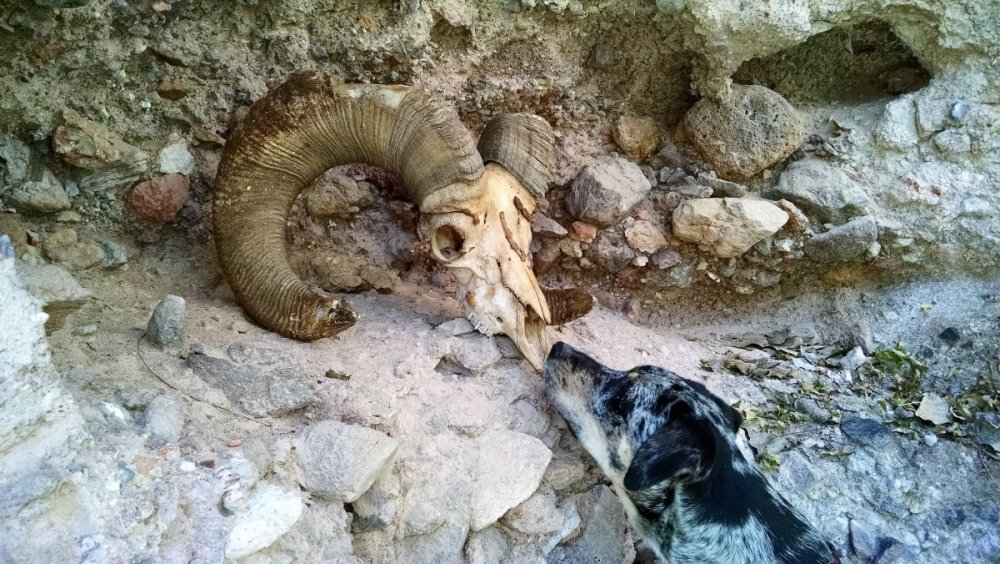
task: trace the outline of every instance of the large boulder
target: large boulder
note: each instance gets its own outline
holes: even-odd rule
[[[790,219],[787,213],[772,203],[760,200],[733,198],[709,198],[688,200],[680,204],[673,213],[673,234],[683,240],[697,244],[702,248],[722,258],[729,258],[741,255],[758,242],[778,231]]]
[[[736,180],[746,179],[783,160],[799,147],[805,136],[805,120],[783,96],[765,87],[733,85],[730,97],[722,101],[704,98],[695,104],[685,115],[683,122],[688,138],[708,164],[724,178]]]

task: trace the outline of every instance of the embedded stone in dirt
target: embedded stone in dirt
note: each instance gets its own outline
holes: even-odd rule
[[[359,182],[346,175],[330,173],[322,177],[306,194],[306,208],[309,215],[316,219],[348,216],[372,205],[375,201],[370,185],[365,182]]]
[[[748,179],[763,170],[783,160],[799,147],[805,136],[805,126],[803,118],[789,102],[779,94],[762,86],[733,85],[730,98],[722,102],[703,97],[685,115],[683,122],[688,138],[708,164],[724,178],[736,180]]]
[[[623,234],[613,231],[601,231],[588,249],[586,254],[587,258],[608,271],[614,273],[625,269],[635,257],[634,251],[629,247]]]
[[[537,535],[555,532],[562,526],[564,519],[563,515],[556,505],[552,495],[536,492],[524,502],[507,512],[502,519],[503,524],[521,533],[529,535]]]
[[[337,421],[326,420],[309,426],[303,431],[296,450],[299,464],[302,471],[302,484],[305,489],[319,496],[341,502],[352,503],[364,494],[390,464],[398,448],[398,441],[380,432],[364,427],[343,424]]]
[[[636,161],[643,161],[658,148],[661,138],[661,133],[658,123],[654,118],[648,117],[621,116],[615,123],[612,133],[615,142],[628,157]]]
[[[815,235],[805,242],[804,249],[807,256],[819,262],[837,262],[850,260],[862,255],[877,240],[878,230],[875,220],[871,215],[853,219],[844,225],[837,226],[824,233]]]
[[[595,562],[631,562],[635,555],[633,542],[624,511],[616,495],[606,486],[600,485],[587,492],[572,497],[583,522],[579,537],[554,551],[549,557],[547,561],[551,563]]]
[[[171,222],[182,208],[189,195],[189,180],[185,175],[178,173],[170,173],[135,185],[129,195],[127,201],[128,208],[138,219],[149,222],[162,224]]]
[[[480,436],[478,442],[479,450],[473,487],[471,513],[471,526],[474,532],[492,524],[512,508],[523,502],[537,489],[552,455],[551,451],[538,439],[525,434],[507,430],[487,432]]]
[[[53,264],[37,264],[19,263],[18,268],[20,276],[28,292],[43,303],[43,309],[49,316],[45,324],[46,333],[51,333],[61,328],[64,324],[67,316],[81,307],[91,295],[90,291],[81,286],[77,280],[63,267]]]
[[[442,371],[449,372],[455,372],[466,375],[478,375],[501,360],[502,356],[493,339],[482,335],[471,335],[463,338],[449,339],[450,350],[444,358],[446,366],[441,367]]]
[[[182,405],[171,397],[164,395],[160,395],[155,398],[147,405],[143,419],[144,428],[155,437],[166,442],[177,442],[180,438],[185,420],[185,416]]]
[[[637,251],[648,254],[655,253],[667,245],[666,239],[661,229],[651,221],[637,220],[625,229],[625,236],[630,246]]]
[[[251,499],[247,509],[237,514],[235,523],[226,542],[225,555],[228,559],[238,559],[259,551],[271,545],[287,532],[298,521],[304,510],[304,505],[298,492],[291,491],[287,492],[271,483],[258,488]]]
[[[56,231],[46,237],[42,246],[43,250],[48,258],[72,270],[83,270],[99,264],[104,258],[104,252],[99,245],[90,240],[79,241],[75,230],[68,228],[63,228]]]
[[[741,255],[755,244],[778,231],[788,220],[788,214],[770,202],[759,200],[730,198],[690,199],[678,206],[673,215],[673,234],[683,240],[697,244],[702,248],[722,258],[729,258]]]
[[[866,215],[868,207],[866,195],[861,186],[840,169],[823,160],[816,158],[807,158],[792,163],[781,175],[776,185],[763,193],[766,197],[777,200],[784,199],[792,202],[808,214],[822,222],[840,223],[856,216]]]
[[[297,381],[250,364],[237,364],[228,360],[194,352],[187,357],[188,364],[197,376],[206,383],[221,390],[231,402],[249,415],[255,417],[284,415],[317,403],[318,399],[309,387]]]
[[[166,174],[178,173],[186,175],[190,175],[194,171],[195,165],[194,157],[188,149],[186,141],[178,136],[172,135],[169,141],[160,151],[158,157],[158,162],[159,172]]]
[[[29,181],[14,185],[3,193],[3,197],[6,204],[19,210],[44,213],[52,213],[70,209],[71,203],[68,195],[59,181],[47,167],[43,170],[41,178],[36,181]]]
[[[139,149],[129,144],[100,124],[85,118],[73,110],[65,109],[63,113],[64,123],[55,129],[52,135],[52,145],[54,152],[71,165],[85,169],[98,170],[119,165],[133,165],[147,159],[148,155]]]
[[[574,217],[603,228],[617,223],[627,216],[652,188],[650,182],[636,163],[620,157],[602,159],[584,168],[574,181],[566,200],[567,209]]]
[[[546,237],[561,237],[567,235],[568,231],[554,220],[545,215],[537,212],[532,219],[532,231],[537,234]]]
[[[169,295],[155,307],[147,326],[146,338],[154,344],[162,348],[182,345],[185,338],[185,300],[179,296]]]

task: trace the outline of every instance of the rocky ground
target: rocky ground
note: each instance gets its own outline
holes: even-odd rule
[[[301,344],[267,332],[244,317],[217,268],[211,234],[211,192],[222,145],[255,100],[294,70],[318,68],[356,80],[419,85],[452,104],[473,133],[500,111],[530,111],[546,118],[557,134],[558,170],[534,220],[534,269],[548,285],[582,285],[601,300],[590,316],[549,332],[616,368],[655,363],[700,381],[743,411],[758,463],[850,562],[989,561],[1000,558],[1000,275],[1000,101],[995,62],[1000,53],[1000,7],[994,2],[771,2],[768,9],[711,2],[421,1],[371,3],[18,0],[0,8],[0,235],[0,358],[0,561],[224,561],[647,561],[650,555],[628,530],[616,497],[545,398],[541,381],[506,338],[476,335],[453,298],[454,279],[415,247],[416,208],[401,199],[393,177],[366,166],[328,172],[296,205],[287,232],[294,266],[310,283],[345,296],[362,319],[336,338]]]

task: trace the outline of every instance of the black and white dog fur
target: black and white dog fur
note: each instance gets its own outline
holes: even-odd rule
[[[753,463],[748,461],[736,443],[743,416],[700,384],[654,366],[640,366],[626,372],[611,370],[561,341],[552,348],[544,368],[547,392],[576,437],[610,479],[632,525],[659,557],[670,563],[829,563],[838,561],[823,538],[772,487]]]

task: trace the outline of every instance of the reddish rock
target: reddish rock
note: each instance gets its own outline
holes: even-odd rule
[[[172,173],[137,184],[130,193],[127,200],[128,208],[134,216],[141,220],[154,223],[167,223],[172,221],[183,206],[189,195],[189,180],[184,174]]]
[[[582,243],[591,243],[595,238],[597,234],[597,227],[590,224],[578,221],[574,221],[571,226],[570,237]]]

